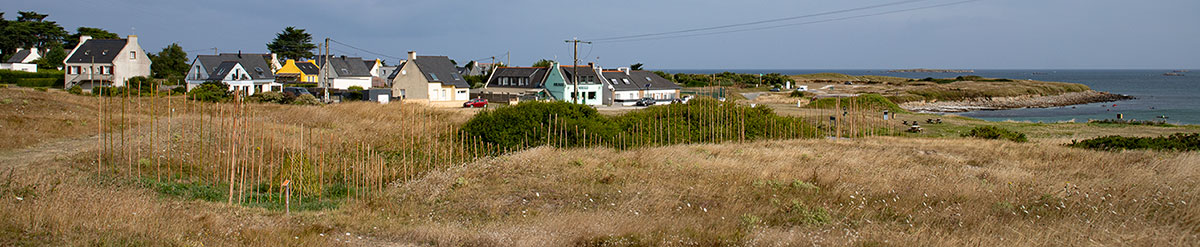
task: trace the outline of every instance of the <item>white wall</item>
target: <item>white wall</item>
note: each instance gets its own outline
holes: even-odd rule
[[[37,64],[17,63],[4,63],[0,65],[0,69],[20,71],[33,72],[37,72]]]
[[[332,87],[345,90],[352,86],[358,86],[364,89],[371,89],[371,77],[343,77],[339,78],[332,79]]]

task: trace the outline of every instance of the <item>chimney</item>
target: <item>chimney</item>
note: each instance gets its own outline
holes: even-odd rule
[[[128,35],[127,39],[127,43],[138,44],[138,39],[137,35]]]
[[[408,53],[408,57],[410,61],[415,61],[417,56],[415,51],[409,51]]]
[[[31,49],[30,47],[31,54],[35,54],[42,55],[39,53],[39,49],[36,47],[32,47]]]
[[[588,65],[590,67],[594,67],[594,63],[592,62],[588,62],[587,66]]]
[[[91,39],[92,39],[92,37],[88,35],[81,35],[80,38],[79,44],[82,44]]]
[[[618,71],[624,72],[627,76],[630,75],[630,70],[632,70],[628,67],[620,67],[619,66]]]
[[[242,52],[240,49],[237,54],[237,56],[239,59],[242,58]]]

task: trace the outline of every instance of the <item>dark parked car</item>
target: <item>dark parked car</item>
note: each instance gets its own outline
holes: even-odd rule
[[[476,98],[478,99],[473,99],[466,102],[463,105],[464,109],[465,108],[486,107],[488,103],[488,99]]]
[[[635,106],[651,106],[656,104],[656,100],[652,98],[642,98],[635,103]]]
[[[283,89],[283,94],[288,97],[297,97],[304,94],[311,94],[306,88],[296,87],[287,87]]]
[[[776,88],[772,88],[768,91],[773,92],[781,92],[781,89],[777,87]]]

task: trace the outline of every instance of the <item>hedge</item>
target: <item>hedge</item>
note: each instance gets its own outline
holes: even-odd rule
[[[0,83],[11,84],[16,84],[22,86],[35,84],[46,87],[50,87],[63,88],[65,79],[63,71],[52,70],[35,72],[31,72],[7,70],[0,70]],[[50,79],[54,81],[46,84],[45,83],[46,79]],[[21,83],[23,80],[28,81],[23,84]],[[37,80],[24,80],[26,79],[39,79]]]
[[[64,88],[63,83],[62,85],[63,78],[19,78],[16,82],[17,85],[21,87],[47,87]]]

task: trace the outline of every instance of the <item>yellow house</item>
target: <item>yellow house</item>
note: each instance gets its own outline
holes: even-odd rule
[[[290,58],[276,73],[276,77],[280,82],[291,83],[319,83],[319,67],[312,61],[300,61],[298,62]]]

